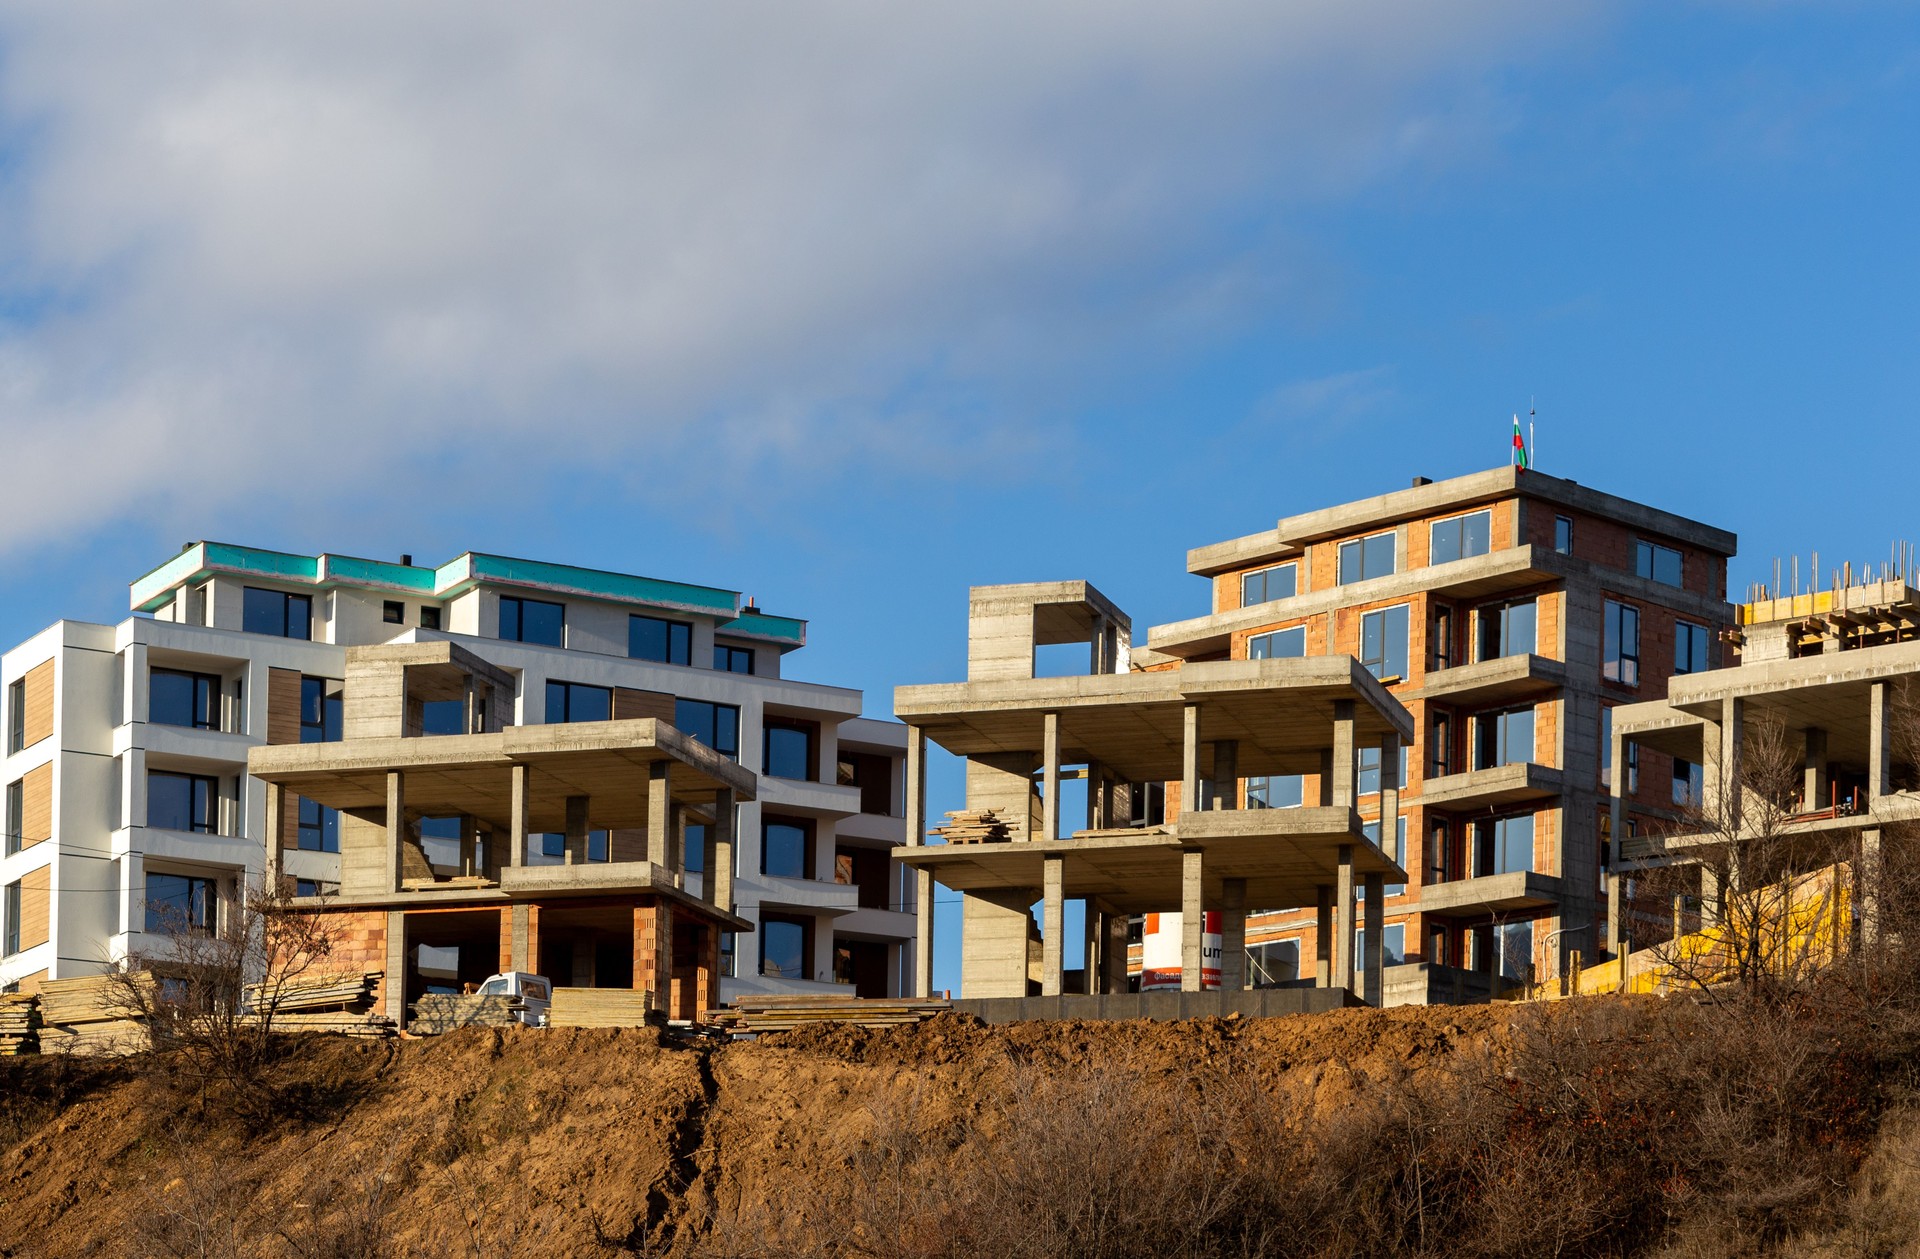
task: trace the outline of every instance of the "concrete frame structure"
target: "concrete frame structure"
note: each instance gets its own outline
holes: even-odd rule
[[[1900,746],[1897,705],[1915,702],[1910,690],[1920,679],[1920,599],[1904,580],[1887,579],[1739,605],[1739,664],[1673,680],[1666,699],[1622,707],[1615,713],[1611,947],[1618,952],[1670,936],[1684,912],[1670,903],[1643,904],[1632,894],[1637,876],[1654,867],[1676,865],[1697,867],[1696,913],[1703,924],[1716,920],[1730,888],[1697,855],[1703,845],[1733,844],[1727,877],[1769,883],[1838,862],[1859,861],[1866,896],[1860,910],[1863,925],[1875,921],[1883,828],[1920,819],[1920,773],[1915,748]],[[1769,813],[1779,828],[1770,836],[1757,835],[1751,785],[1742,785],[1742,761],[1766,726],[1776,727],[1798,753],[1798,798]],[[1678,808],[1640,809],[1621,777],[1630,761],[1657,781],[1673,763],[1700,767],[1698,820],[1719,824],[1713,833],[1690,833]],[[1771,841],[1763,855],[1752,847],[1762,837]],[[1675,773],[1675,795],[1689,775]]]
[[[33,712],[19,744],[0,745],[0,823],[10,838],[0,860],[0,939],[19,946],[0,955],[0,987],[93,973],[135,952],[153,952],[159,939],[144,932],[149,875],[208,881],[218,913],[230,912],[242,886],[263,876],[274,839],[281,873],[307,891],[334,889],[342,879],[340,854],[302,847],[297,801],[270,810],[265,786],[246,773],[249,748],[324,734],[302,723],[303,679],[316,680],[336,704],[350,646],[450,642],[483,654],[513,724],[545,724],[550,682],[610,693],[614,717],[674,720],[680,703],[715,705],[737,714],[737,756],[757,769],[769,725],[804,728],[812,748],[805,779],[758,774],[754,798],[738,807],[734,909],[756,927],[769,915],[804,928],[804,974],[760,974],[755,934],[745,934],[721,992],[847,992],[847,988],[893,996],[907,989],[915,924],[914,887],[885,857],[904,837],[903,727],[861,717],[861,694],[784,677],[785,656],[806,644],[806,622],[758,612],[735,591],[470,552],[435,568],[330,555],[302,556],[202,541],[131,584],[132,617],[114,627],[62,621],[0,657],[0,730]],[[188,775],[211,782],[215,803],[198,831],[148,825],[150,774]],[[200,677],[214,693],[203,720],[188,726],[155,719],[149,697],[155,669]],[[810,836],[803,878],[763,873],[762,835],[769,819],[786,818]],[[561,641],[553,645],[502,637],[503,600],[534,600],[560,609]],[[291,596],[302,611],[294,634],[248,628],[248,591]],[[629,657],[631,617],[677,626],[670,661]],[[525,854],[529,867],[564,863],[535,842]]]
[[[1011,832],[1004,842],[911,844],[894,855],[928,882],[937,881],[963,896],[963,998],[1053,997],[1063,993],[1066,899],[1086,902],[1089,994],[1125,991],[1125,926],[1131,915],[1160,910],[1183,912],[1182,990],[1202,988],[1202,908],[1219,905],[1227,918],[1226,986],[1240,987],[1238,938],[1249,906],[1318,904],[1326,933],[1351,942],[1356,887],[1365,887],[1369,917],[1378,923],[1384,880],[1407,875],[1365,836],[1355,805],[1354,754],[1363,745],[1391,752],[1412,735],[1411,718],[1381,684],[1350,658],[1226,661],[1155,673],[1129,670],[1131,623],[1117,607],[1084,581],[974,588],[971,595],[968,682],[897,688],[896,713],[909,727],[909,764],[922,765],[928,739],[966,759],[968,810],[995,810]],[[1323,792],[1316,806],[1292,811],[1238,808],[1237,783],[1244,774],[1320,773]],[[1356,986],[1352,950],[1337,951],[1318,984],[1380,996],[1381,960],[1377,946],[1359,963],[1365,989]],[[1091,672],[1077,677],[1034,677],[1035,647],[1086,642]],[[1069,772],[1087,783],[1086,828],[1064,835],[1059,785]],[[1169,781],[1164,822],[1130,826],[1135,794]],[[909,823],[916,841],[925,830],[925,791],[911,796]],[[1043,910],[1037,941],[1029,908],[1037,899]],[[926,993],[931,977],[923,961],[916,991]]]
[[[1612,706],[1662,692],[1676,665],[1675,636],[1705,640],[1708,659],[1687,666],[1718,664],[1721,632],[1727,625],[1726,564],[1737,543],[1731,532],[1530,470],[1504,468],[1437,482],[1418,477],[1410,489],[1280,520],[1273,529],[1190,551],[1188,569],[1212,582],[1214,610],[1205,617],[1152,628],[1137,666],[1182,668],[1250,656],[1257,644],[1307,656],[1368,656],[1366,637],[1392,609],[1404,608],[1405,635],[1395,659],[1368,662],[1414,717],[1403,781],[1381,764],[1379,808],[1370,789],[1358,806],[1376,827],[1390,798],[1405,820],[1406,884],[1388,895],[1384,927],[1401,929],[1405,961],[1547,979],[1564,973],[1570,954],[1604,947],[1607,799],[1603,730]],[[1251,947],[1292,951],[1302,975],[1316,973],[1330,944],[1336,956],[1349,942],[1326,940],[1310,915],[1260,912],[1248,921]],[[1487,863],[1488,837],[1513,818],[1529,818],[1533,858],[1510,870]],[[1637,648],[1629,667],[1608,659],[1608,620],[1630,614]],[[1532,642],[1503,642],[1503,608],[1530,608]],[[1532,748],[1501,749],[1507,714],[1528,714]],[[1320,790],[1312,774],[1299,787],[1307,800]]]

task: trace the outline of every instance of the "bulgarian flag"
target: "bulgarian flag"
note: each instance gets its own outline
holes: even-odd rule
[[[1530,467],[1530,457],[1524,436],[1516,413],[1513,418],[1513,434],[1512,441],[1513,447],[1512,460],[1515,467],[1525,469]]]

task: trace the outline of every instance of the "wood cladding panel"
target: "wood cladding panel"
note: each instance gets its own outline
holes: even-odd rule
[[[54,730],[55,661],[49,660],[36,667],[23,676],[23,747],[31,746],[51,736]]]
[[[619,720],[652,718],[670,724],[674,721],[676,701],[673,694],[615,687],[612,704],[612,719]]]
[[[301,741],[301,709],[302,675],[296,670],[269,668],[268,673],[268,707],[266,727],[266,740],[268,744],[295,744]]]
[[[25,950],[47,943],[50,937],[50,881],[51,867],[42,867],[24,875],[20,881],[20,893],[19,949]]]
[[[24,849],[49,839],[52,835],[53,765],[48,763],[28,772],[22,779],[22,811],[18,821],[20,828],[20,847]]]

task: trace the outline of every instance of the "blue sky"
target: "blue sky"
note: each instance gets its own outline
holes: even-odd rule
[[[1909,400],[1917,340],[1920,14],[1913,5],[1812,3],[1116,5],[987,3],[937,15],[860,2],[748,8],[584,3],[532,29],[510,4],[337,5],[316,16],[213,0],[154,9],[126,3],[23,6],[0,13],[0,561],[0,639],[11,644],[58,617],[122,617],[126,582],[194,537],[437,560],[471,547],[737,587],[813,625],[798,675],[862,687],[880,715],[895,684],[960,678],[968,584],[1087,576],[1147,626],[1201,611],[1206,587],[1183,572],[1187,547],[1264,528],[1278,516],[1503,462],[1511,413],[1537,400],[1540,467],[1737,530],[1736,592],[1790,553],[1877,561],[1894,538],[1920,538],[1900,469],[1917,451]],[[957,805],[955,775],[938,766],[934,808]]]

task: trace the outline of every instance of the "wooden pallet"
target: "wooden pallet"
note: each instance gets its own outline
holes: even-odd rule
[[[1011,833],[1005,820],[995,810],[947,811],[948,821],[928,832],[929,836],[942,837],[948,844],[965,844],[1009,841]]]
[[[753,996],[738,998],[731,1007],[705,1011],[704,1020],[741,1034],[791,1030],[803,1026],[827,1023],[845,1023],[874,1028],[916,1024],[952,1009],[950,1001],[934,999],[863,999],[846,997],[782,996]]]
[[[427,994],[414,1003],[409,1030],[422,1035],[440,1034],[463,1027],[502,1027],[521,1022],[525,1004],[521,999],[503,996],[464,994]]]
[[[648,990],[572,987],[555,987],[552,992],[549,1022],[550,1027],[599,1028],[637,1027],[646,1024],[653,1008],[652,995]]]

